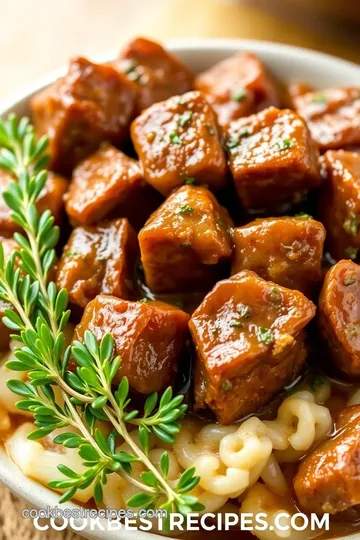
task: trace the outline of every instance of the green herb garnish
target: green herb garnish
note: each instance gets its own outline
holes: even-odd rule
[[[344,278],[344,284],[345,286],[349,286],[355,283],[356,283],[356,278],[355,273]]]
[[[188,103],[189,102],[189,98],[184,95],[179,98],[178,103],[180,105],[184,105]]]
[[[326,382],[325,378],[320,376],[321,377],[318,377],[311,382],[310,389],[314,392],[326,383]]]
[[[234,319],[230,321],[230,327],[243,327],[244,325],[245,324],[241,321]]]
[[[294,142],[289,139],[278,139],[276,142],[277,146],[279,147],[280,151],[283,151],[289,149],[294,146]]]
[[[245,128],[246,129],[241,130],[239,133],[239,137],[241,138],[245,138],[251,135],[251,134],[250,130]]]
[[[343,227],[346,233],[354,237],[356,237],[358,233],[359,224],[359,220],[358,216],[354,213],[350,212],[344,222]]]
[[[29,439],[36,440],[45,437],[56,429],[69,427],[73,431],[63,432],[54,438],[54,443],[69,448],[76,448],[83,462],[83,472],[76,472],[63,465],[57,467],[64,477],[49,483],[51,488],[65,490],[59,502],[64,502],[76,496],[77,491],[92,486],[96,504],[100,504],[103,497],[102,487],[110,474],[118,474],[137,487],[141,491],[126,502],[128,506],[148,508],[160,503],[169,511],[190,512],[203,508],[194,497],[185,496],[199,483],[194,468],[186,470],[175,485],[168,482],[169,456],[166,450],[162,455],[159,470],[147,458],[151,435],[167,443],[172,443],[180,427],[178,420],[182,418],[187,408],[181,396],[173,397],[171,388],[167,389],[159,399],[156,393],[146,399],[143,414],[130,406],[128,379],[123,376],[112,392],[121,362],[120,356],[115,357],[113,336],[105,334],[99,343],[90,330],[84,333],[84,342],[75,341],[66,349],[64,343],[64,330],[69,320],[68,293],[65,289],[58,291],[54,282],[49,282],[49,274],[56,257],[55,246],[59,238],[59,230],[49,209],[39,216],[35,203],[47,180],[46,164],[48,139],[44,137],[37,142],[32,127],[26,118],[19,120],[11,114],[7,121],[0,120],[0,166],[14,176],[3,196],[6,203],[11,209],[14,221],[23,228],[23,233],[16,233],[14,237],[20,247],[21,270],[15,266],[15,252],[6,262],[2,244],[0,244],[0,298],[10,304],[13,309],[6,309],[3,321],[16,337],[16,341],[26,347],[14,349],[14,359],[7,363],[8,369],[27,372],[29,382],[14,380],[7,381],[9,389],[21,397],[17,407],[34,415],[36,430],[29,435]],[[145,470],[141,477],[134,477],[131,465],[133,461],[141,462]],[[107,422],[110,429],[106,437],[98,426],[99,420]],[[129,423],[138,430],[138,441],[134,441],[128,430]],[[66,369],[71,357],[77,364],[76,372]],[[119,442],[127,442],[129,451],[116,451]],[[57,402],[53,388],[57,389],[61,399]]]
[[[139,300],[140,303],[144,303],[144,304],[149,302],[149,299],[146,297],[144,297]]]
[[[346,248],[345,252],[345,256],[350,259],[352,260],[356,260],[358,256],[359,248],[357,248],[349,246],[349,247]]]
[[[221,387],[223,392],[227,392],[231,390],[233,387],[233,385],[231,381],[227,379],[226,378],[223,382]]]
[[[74,250],[68,250],[63,253],[64,258],[65,257],[77,257],[81,254],[78,251]]]
[[[189,177],[185,178],[185,184],[188,185],[195,185],[196,181],[197,180],[193,177]]]
[[[321,104],[326,104],[328,100],[326,96],[322,94],[320,95],[316,95],[311,98],[312,103]]]
[[[138,63],[133,59],[132,59],[128,61],[123,69],[123,71],[125,74],[129,74],[136,70],[137,66],[138,68]]]
[[[294,218],[295,217],[297,218],[308,219],[313,219],[313,215],[312,217],[310,214],[303,212],[302,212],[295,214]]]
[[[278,304],[281,303],[282,299],[282,295],[279,289],[275,287],[274,287],[270,290],[269,294],[269,298],[270,302],[274,304]]]
[[[224,145],[225,151],[229,151],[228,152],[236,148],[240,143],[239,139],[235,139],[233,138],[226,141],[225,141]]]
[[[359,334],[359,329],[360,331],[359,325],[357,325],[353,323],[349,323],[346,328],[348,334],[352,337],[357,337]]]
[[[272,344],[274,340],[274,335],[271,329],[266,328],[262,327],[258,327],[256,331],[257,336],[258,340],[259,341],[267,346]]]
[[[237,102],[239,102],[243,101],[246,97],[247,93],[246,89],[242,88],[234,92],[233,96],[233,100]]]
[[[193,212],[194,210],[194,208],[189,205],[185,204],[180,206],[178,211],[176,212],[179,214],[188,214]]]
[[[174,144],[181,145],[182,143],[182,142],[177,132],[175,131],[174,131],[169,134],[169,136],[170,142]]]
[[[191,120],[193,114],[192,111],[186,111],[179,117],[178,124],[182,127],[186,126]]]
[[[243,304],[239,304],[236,309],[238,313],[241,318],[248,318],[251,314],[251,308],[247,305]]]

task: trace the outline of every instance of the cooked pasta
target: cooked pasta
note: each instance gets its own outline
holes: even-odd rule
[[[59,471],[57,467],[60,463],[77,472],[83,471],[82,459],[78,456],[77,449],[66,448],[52,443],[53,438],[64,431],[72,431],[69,427],[56,430],[50,435],[46,437],[43,441],[46,446],[37,441],[33,441],[26,438],[35,429],[33,423],[27,422],[18,427],[6,442],[6,448],[9,455],[16,465],[28,476],[45,485],[55,479],[66,478]],[[90,485],[87,489],[77,491],[77,499],[82,502],[86,502],[92,497],[93,489]]]
[[[183,421],[181,431],[177,436],[173,448],[176,456],[181,466],[185,468],[192,466],[197,458],[204,454],[212,453],[218,455],[220,442],[225,435],[233,433],[237,428],[237,426],[222,426],[215,424],[209,424],[203,427],[197,422],[188,419]]]
[[[278,462],[297,460],[316,442],[324,437],[330,430],[333,424],[329,410],[324,406],[317,404],[313,392],[302,390],[288,397],[281,405],[276,419],[271,421],[262,421],[256,417],[249,418],[238,427],[233,425],[225,427],[208,425],[199,429],[199,424],[188,420],[183,423],[183,427],[174,444],[174,454],[182,467],[195,466],[196,472],[200,477],[200,487],[207,492],[218,496],[231,498],[240,495],[260,478],[276,493],[283,494],[288,490]]]
[[[316,403],[314,396],[311,392],[304,390],[292,395],[285,399],[279,408],[277,418],[272,421],[263,421],[267,427],[269,436],[272,440],[274,449],[279,451],[276,454],[278,461],[291,461],[296,460],[308,450],[313,444],[326,436],[331,429],[333,424],[330,412],[327,408]]]
[[[292,508],[287,500],[275,495],[264,485],[257,483],[249,490],[241,505],[240,512],[252,514],[255,516],[260,513],[268,514],[266,520],[268,527],[264,530],[253,529],[252,533],[261,540],[277,540],[280,538],[291,538],[291,540],[308,540],[309,536],[309,530],[298,531],[291,527],[290,519],[296,508]],[[280,521],[281,529],[277,525],[276,517],[281,515]],[[289,526],[289,530],[280,530],[285,526]],[[288,517],[282,515],[283,513],[287,513]]]

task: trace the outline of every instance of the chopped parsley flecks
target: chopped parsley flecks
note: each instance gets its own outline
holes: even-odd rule
[[[280,304],[282,301],[282,295],[280,291],[277,287],[274,287],[270,290],[269,295],[269,301],[274,304]]]
[[[129,60],[123,69],[123,71],[125,74],[129,74],[135,71],[138,66],[138,62],[137,64],[136,60]]]
[[[179,214],[188,214],[193,212],[194,210],[194,208],[189,205],[185,205],[187,204],[180,206],[177,212]]]
[[[320,94],[312,97],[311,101],[312,103],[321,104],[326,104],[328,100],[326,96],[322,94]]]
[[[182,127],[186,126],[191,120],[193,114],[192,111],[186,111],[179,117],[178,122],[178,124]]]
[[[313,380],[310,385],[310,389],[314,392],[326,383],[326,382],[325,378],[320,376]]]
[[[233,385],[231,381],[227,379],[225,379],[222,384],[222,388],[223,392],[227,392],[231,390],[233,387]]]
[[[248,306],[244,304],[239,304],[236,309],[238,314],[241,318],[248,318],[251,314],[251,308]]]
[[[353,323],[349,323],[346,328],[346,331],[350,337],[358,337],[360,328],[359,325]]]
[[[63,257],[76,257],[80,255],[80,253],[75,250],[68,250],[66,251],[65,251],[63,255],[65,256]]]
[[[359,219],[357,215],[352,212],[348,214],[348,215],[344,222],[343,227],[346,233],[354,237],[356,237],[358,233],[359,223]]]
[[[353,274],[346,276],[344,279],[344,285],[347,286],[354,285],[352,284],[356,283],[356,275],[354,274]]]
[[[241,321],[234,319],[230,321],[230,327],[243,327],[244,325],[245,324]]]
[[[182,95],[178,101],[179,106],[180,105],[184,105],[188,103],[189,99],[188,97],[183,96]]]
[[[196,181],[197,180],[193,177],[185,177],[185,184],[188,185],[195,185]]]
[[[274,340],[274,335],[271,329],[266,328],[262,327],[258,327],[256,331],[257,337],[259,342],[263,343],[263,344],[268,346],[272,344]]]
[[[150,300],[146,297],[144,297],[138,301],[141,303],[148,303],[149,301]]]
[[[346,248],[345,252],[345,256],[350,259],[352,260],[356,260],[358,256],[359,250],[359,248],[357,248],[349,246],[349,247]]]
[[[230,152],[234,149],[239,146],[240,142],[239,139],[232,138],[226,141],[225,140],[224,147],[225,151]]]
[[[246,98],[247,92],[245,88],[241,88],[237,90],[236,90],[232,96],[234,101],[239,102],[243,101]]]
[[[140,73],[136,71],[133,71],[128,74],[128,78],[134,82],[140,82],[141,80],[141,75]]]
[[[280,151],[283,151],[289,149],[294,146],[294,142],[289,139],[278,139],[276,142],[277,145]]]
[[[294,217],[298,218],[307,219],[313,219],[313,215],[312,217],[311,215],[304,212],[301,212],[297,214],[296,213]]]
[[[223,225],[223,221],[221,217],[217,217],[216,220],[216,225],[221,226]]]
[[[174,144],[181,145],[182,143],[182,142],[177,132],[175,131],[173,131],[169,134],[170,142]]]
[[[240,138],[244,138],[249,136],[251,135],[251,131],[249,129],[245,128],[239,132],[239,136]]]

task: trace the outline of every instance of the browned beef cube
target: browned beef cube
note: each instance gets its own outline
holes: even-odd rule
[[[320,185],[320,178],[318,160],[318,152],[312,140],[308,129],[305,123],[297,114],[290,110],[281,110],[271,107],[255,115],[239,119],[231,123],[226,133],[226,145],[228,149],[228,160],[239,199],[245,209],[257,209],[272,208],[284,203],[297,202],[311,189]]]
[[[220,206],[210,191],[203,187],[183,186],[166,200],[160,208],[154,212],[139,234],[139,239],[142,263],[144,268],[146,282],[152,291],[159,292],[182,291],[197,289],[204,290],[216,280],[218,263],[231,257],[232,251],[232,242],[230,233],[231,221],[226,210]]]
[[[332,256],[336,259],[347,258],[357,260],[360,246],[360,154],[339,150],[326,152],[322,159],[322,170],[324,178],[323,186],[319,193],[318,212],[327,232],[327,243]]]
[[[120,355],[122,360],[116,380],[123,376],[127,377],[131,388],[143,394],[163,391],[169,385],[173,383],[180,357],[187,335],[189,315],[175,307],[161,302],[130,302],[111,296],[99,295],[87,305],[80,323],[75,330],[74,339],[82,341],[86,330],[93,332],[99,341],[108,332],[114,337],[115,355]]]
[[[349,260],[342,260],[332,267],[326,274],[319,301],[318,323],[323,337],[328,356],[336,367],[344,373],[352,378],[360,375],[360,266]]]
[[[264,280],[251,271],[242,271],[231,278],[219,282],[192,315],[189,326],[197,351],[197,357],[195,381],[195,403],[198,408],[209,407],[215,414],[220,423],[229,424],[240,418],[257,411],[296,377],[304,364],[307,354],[304,341],[304,328],[315,315],[315,305],[298,291],[287,289]]]
[[[320,514],[325,513],[336,514],[360,503],[360,477],[358,473],[360,466],[360,406],[347,407],[342,411],[336,424],[338,431],[336,435],[324,440],[308,455],[302,461],[294,481],[295,492],[300,503],[306,510]]]
[[[108,222],[100,223],[96,226],[78,227],[73,230],[68,242],[64,248],[62,256],[58,264],[56,281],[58,288],[66,288],[69,293],[69,300],[71,304],[83,308],[98,294],[110,294],[123,298],[130,298],[133,294],[132,274],[134,265],[138,252],[136,233],[126,219],[119,219]]]
[[[312,137],[322,151],[329,149],[337,149],[352,145],[355,146],[360,146],[360,86],[355,88],[332,89],[310,92],[298,97],[294,100],[296,110],[306,121],[311,133]]]
[[[131,124],[131,137],[142,165],[145,180],[165,196],[169,195],[173,190],[186,183],[206,184],[212,189],[218,189],[226,184],[226,163],[215,113],[206,100],[204,95],[199,92],[190,92],[181,96],[172,97],[166,101],[156,104],[147,109]]]
[[[155,103],[162,101],[174,95],[182,94],[191,90],[192,86],[193,76],[186,66],[174,55],[167,51],[159,44],[144,38],[137,38],[130,42],[120,56],[113,64],[114,67],[127,75],[128,79],[136,83],[137,87],[137,109],[138,113]]]
[[[48,135],[50,140],[49,150],[51,157],[50,167],[54,170],[69,175],[78,162],[96,150],[101,142],[106,140],[115,145],[120,145],[128,136],[128,129],[135,112],[136,86],[123,75],[110,66],[95,64],[81,57],[71,61],[67,75],[33,98],[31,103],[35,127],[38,135]]]
[[[258,112],[263,109],[272,105],[280,106],[280,99],[275,85],[262,62],[253,53],[238,53],[216,64],[208,70],[198,75],[195,79],[195,88],[205,93],[208,100],[217,114],[220,125],[225,126],[232,120]]]
[[[99,150],[81,162],[74,170],[73,175],[66,198],[66,210],[72,225],[91,225],[109,216],[113,210],[122,203],[126,206],[127,201],[131,198],[132,193],[137,190],[142,182],[139,166],[137,162],[110,145],[104,144]]]
[[[234,256],[232,270],[232,275],[246,269],[254,271],[261,277],[272,281],[285,287],[299,290],[308,296],[312,295],[316,287],[320,283],[322,275],[321,270],[323,247],[325,239],[325,229],[321,223],[312,219],[297,217],[282,217],[280,218],[258,219],[242,227],[234,228]]]

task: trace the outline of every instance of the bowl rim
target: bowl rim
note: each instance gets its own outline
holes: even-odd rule
[[[275,61],[281,61],[281,57],[296,57],[308,63],[312,61],[322,62],[324,71],[334,69],[334,64],[339,69],[350,71],[360,78],[360,66],[353,62],[314,50],[270,41],[230,38],[178,38],[163,41],[167,49],[175,53],[181,51],[198,53],[215,49],[233,54],[237,50],[242,51],[248,50],[257,53],[265,52],[273,56]],[[23,474],[7,455],[6,450],[2,447],[0,451],[0,481],[33,507],[42,508],[49,506],[56,505],[61,508],[78,508],[77,503],[67,503],[62,505],[58,503],[59,497],[57,493]],[[0,116],[8,114],[14,108],[24,102],[28,101],[32,96],[52,83],[66,72],[66,66],[62,66],[37,79],[33,82],[25,85],[23,89],[0,101]],[[122,540],[157,540],[159,536],[139,530],[133,531],[106,531],[100,534],[86,527],[83,531],[73,531],[92,539]],[[119,52],[115,50],[91,57],[94,62],[108,62],[117,56]],[[355,540],[360,537],[359,532],[336,540]]]
[[[307,57],[307,61],[312,60],[323,61],[325,65],[336,63],[339,68],[345,69],[358,70],[360,76],[360,66],[354,62],[309,48],[295,46],[271,41],[234,38],[173,38],[175,39],[164,40],[164,44],[167,49],[176,53],[179,49],[190,52],[195,49],[197,52],[217,48],[233,52],[234,47],[239,46],[239,50],[247,48],[256,54],[265,50],[274,55],[294,56],[300,58]],[[55,81],[66,73],[67,67],[65,64],[36,79],[33,83],[26,84],[22,90],[18,92],[14,92],[8,97],[0,101],[0,115],[6,114],[20,102],[29,98],[36,93]],[[91,58],[94,62],[105,63],[117,57],[118,50],[111,50],[109,51],[95,55]]]

